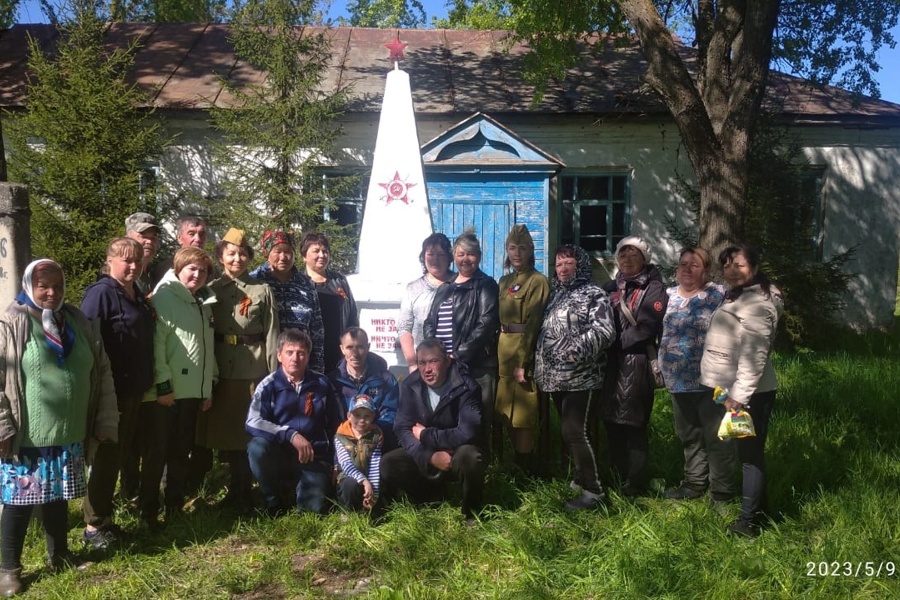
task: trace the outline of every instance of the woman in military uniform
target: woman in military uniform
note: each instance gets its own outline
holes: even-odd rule
[[[253,505],[251,493],[252,479],[247,457],[247,442],[249,438],[244,427],[251,399],[257,384],[277,367],[276,346],[279,324],[275,302],[271,288],[248,274],[247,270],[254,252],[246,241],[243,231],[232,228],[215,247],[216,257],[223,269],[223,275],[210,285],[218,300],[213,309],[215,334],[215,352],[219,373],[219,380],[214,390],[212,408],[201,414],[198,421],[197,444],[220,451],[220,460],[230,464],[230,483],[222,505],[250,509]]]
[[[534,243],[526,225],[513,225],[505,244],[507,255],[504,267],[513,270],[501,278],[499,285],[499,309],[501,326],[498,346],[499,378],[495,409],[509,429],[517,463],[531,472],[530,457],[533,448],[538,410],[538,393],[532,376],[536,342],[543,320],[543,314],[550,290],[547,277],[535,270]]]

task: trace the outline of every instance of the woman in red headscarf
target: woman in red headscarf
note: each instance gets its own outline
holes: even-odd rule
[[[252,272],[251,276],[269,285],[272,289],[276,302],[281,332],[292,327],[307,332],[312,340],[312,346],[308,368],[323,375],[325,370],[324,353],[325,337],[321,310],[315,285],[307,274],[298,269],[295,265],[296,244],[293,235],[287,232],[277,230],[265,232],[262,237],[261,246],[267,262]]]

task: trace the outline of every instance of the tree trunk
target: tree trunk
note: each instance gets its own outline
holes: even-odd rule
[[[695,81],[678,52],[672,37],[652,0],[619,0],[618,4],[637,34],[649,68],[643,78],[662,98],[674,118],[691,162],[700,192],[700,244],[716,256],[724,247],[741,239],[744,232],[744,213],[749,177],[749,150],[755,122],[761,103],[768,74],[772,37],[780,5],[779,0],[755,0],[751,2],[722,2],[714,19],[710,3],[703,3],[700,19],[698,70]]]
[[[0,116],[0,182],[4,182],[8,181],[7,161],[5,155],[5,146],[3,138],[2,116]]]

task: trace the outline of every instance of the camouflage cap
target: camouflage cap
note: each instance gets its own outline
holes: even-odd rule
[[[127,217],[125,221],[125,226],[126,234],[131,231],[142,233],[152,228],[160,229],[154,217],[148,213],[142,212],[136,212]]]

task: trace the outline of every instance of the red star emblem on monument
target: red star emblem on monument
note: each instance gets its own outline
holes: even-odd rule
[[[386,200],[386,204],[389,204],[393,201],[401,201],[408,205],[410,201],[408,197],[408,189],[416,185],[415,183],[408,183],[401,179],[398,171],[395,171],[394,178],[386,183],[377,184],[385,189],[387,193]]]
[[[409,44],[399,41],[399,31],[395,36],[394,40],[384,45],[384,47],[388,48],[390,52],[390,61],[397,62],[405,58],[403,51]]]

